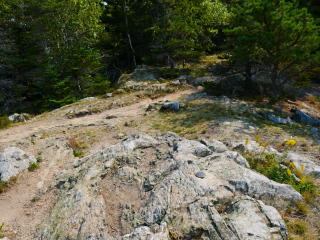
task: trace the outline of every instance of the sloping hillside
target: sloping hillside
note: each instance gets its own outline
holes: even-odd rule
[[[121,88],[111,95],[100,98],[88,98],[41,115],[22,123],[16,123],[7,129],[0,131],[0,169],[2,176],[0,200],[0,223],[4,222],[0,235],[12,239],[289,239],[317,239],[320,235],[319,181],[320,176],[319,145],[319,135],[317,127],[293,120],[285,124],[275,120],[287,119],[286,111],[278,113],[276,108],[267,108],[254,102],[248,102],[223,96],[217,97],[206,94],[201,87],[194,85],[202,79],[185,76],[169,81],[156,79],[149,70],[142,69],[120,79]],[[309,102],[282,102],[284,108],[296,106],[296,111],[313,106]],[[31,161],[29,168],[15,174],[21,163]],[[35,158],[29,159],[27,152]]]

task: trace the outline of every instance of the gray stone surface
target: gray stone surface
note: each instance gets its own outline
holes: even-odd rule
[[[203,179],[206,177],[206,174],[202,172],[198,172],[194,175],[197,177]]]
[[[228,210],[227,224],[237,236],[241,239],[251,240],[262,239],[269,240],[276,239],[287,239],[287,235],[286,226],[280,215],[274,208],[269,206],[265,206],[261,201],[257,201],[249,197],[242,197],[235,199]]]
[[[163,109],[177,111],[179,110],[179,102],[177,101],[173,102],[165,102],[162,107]]]
[[[120,129],[118,127],[111,124],[107,124],[106,127],[107,130],[114,131]]]
[[[0,156],[0,171],[1,181],[7,181],[12,177],[16,176],[16,175],[29,167],[30,163],[36,162],[36,158],[30,153],[27,153],[20,149],[16,147],[9,147],[11,148],[6,148],[2,154]]]
[[[229,149],[221,142],[213,139],[209,141],[208,141],[204,139],[202,139],[201,142],[202,143],[212,150],[213,152],[220,153],[227,151]]]
[[[247,152],[259,153],[263,153],[263,152],[271,154],[275,154],[279,157],[283,157],[283,154],[279,152],[271,147],[267,147],[259,146],[258,142],[252,141],[248,141],[248,143],[246,146],[245,141],[228,141],[224,143],[228,148],[238,152],[240,153]],[[311,159],[306,158],[305,156],[301,156],[295,153],[289,152],[287,155],[287,160],[294,163],[297,168],[301,169],[302,164],[304,165],[305,171],[304,171],[306,175],[313,175],[317,178],[320,178],[320,166],[315,163],[316,162]]]
[[[301,195],[288,185],[276,183],[248,168],[238,152],[226,151],[214,151],[207,146],[197,141],[191,141],[169,132],[164,134],[151,136],[141,133],[132,135],[116,145],[108,146],[73,163],[72,167],[57,176],[51,186],[58,188],[59,198],[48,217],[39,228],[36,239],[112,239],[107,227],[109,223],[105,211],[106,203],[99,190],[99,183],[104,176],[111,174],[123,184],[135,184],[146,194],[146,198],[137,211],[131,211],[130,207],[122,211],[129,214],[121,215],[122,226],[132,226],[128,234],[124,234],[116,239],[169,239],[168,229],[173,229],[187,239],[201,238],[206,239],[286,239],[286,228],[279,214],[274,208],[265,205],[253,198],[264,199],[280,198],[285,201],[298,201],[302,199]],[[145,165],[142,160],[142,156],[153,159],[149,164]],[[199,178],[194,175],[200,172],[205,174],[205,178]],[[222,147],[220,142],[212,142],[218,145]],[[149,168],[140,168],[147,165]]]
[[[314,127],[312,129],[311,127],[311,132],[315,134],[319,134],[319,132],[318,128]]]
[[[293,117],[293,120],[298,121],[296,122],[307,123],[313,125],[320,125],[320,118],[319,114],[313,112],[309,112],[309,111],[305,109],[301,109],[296,111]]]
[[[301,169],[302,163],[304,166],[304,173],[307,175],[312,175],[316,177],[316,178],[320,178],[320,166],[316,164],[315,163],[315,162],[308,159],[307,158],[294,153],[288,153],[288,155],[287,159],[291,162],[293,162],[298,169]]]
[[[116,239],[117,240],[140,240],[144,239],[153,240],[166,240],[170,239],[166,223],[164,223],[159,227],[159,231],[155,232],[155,233],[151,231],[149,227],[143,227],[137,228],[132,232]]]
[[[279,117],[280,116],[271,115],[269,118],[271,121],[276,123],[283,124],[287,124],[292,122],[292,120],[288,117],[287,119]]]
[[[14,123],[17,122],[23,122],[29,119],[29,114],[25,113],[20,114],[16,113],[12,115],[7,118]]]

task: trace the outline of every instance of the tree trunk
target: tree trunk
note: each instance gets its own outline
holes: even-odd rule
[[[174,63],[175,65],[175,63],[171,55],[169,55],[168,58],[170,64],[171,70],[175,69]]]
[[[246,64],[245,71],[245,87],[247,91],[248,89],[251,93],[252,89],[252,75],[251,70],[252,68],[251,63],[249,60]]]
[[[277,78],[278,67],[278,63],[276,62],[273,67],[272,73],[271,73],[272,89],[272,96],[273,98],[277,98],[278,94]]]
[[[124,1],[124,5],[123,5],[125,17],[126,24],[127,34],[127,51],[129,51],[128,49],[128,45],[129,45],[133,53],[133,60],[135,68],[137,67],[136,63],[135,54],[134,48],[133,48],[130,35],[129,30],[128,20],[126,10],[126,1]],[[130,58],[129,56],[129,52],[128,55],[129,59]]]

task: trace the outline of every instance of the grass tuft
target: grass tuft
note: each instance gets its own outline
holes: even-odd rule
[[[33,202],[38,202],[40,199],[40,197],[36,197],[31,200]]]
[[[41,167],[37,164],[39,163],[30,163],[29,167],[28,168],[29,171],[35,171],[37,169]]]
[[[10,178],[9,181],[1,181],[1,177],[0,180],[0,193],[5,192],[17,182],[17,178],[18,177],[14,176]]]

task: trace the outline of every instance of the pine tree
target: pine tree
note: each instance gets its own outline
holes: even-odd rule
[[[225,32],[233,36],[235,45],[232,54],[232,59],[237,62],[245,62],[247,67],[246,72],[251,73],[251,64],[263,64],[264,68],[268,69],[272,85],[272,93],[273,97],[277,97],[279,90],[284,84],[312,66],[317,60],[319,56],[316,52],[320,44],[319,31],[319,21],[314,19],[308,12],[306,8],[300,8],[297,1],[290,2],[283,0],[245,0],[241,5],[237,4],[232,10],[232,17],[235,27]]]
[[[189,60],[196,60],[203,55],[206,50],[213,46],[211,38],[219,31],[215,28],[219,25],[225,24],[228,18],[228,13],[225,5],[218,1],[198,0],[192,2],[185,0],[174,1],[172,0],[165,0],[161,5],[161,11],[159,15],[159,19],[154,28],[154,37],[156,40],[154,44],[156,46],[154,49],[155,56],[160,59],[166,57],[170,63],[172,69],[176,66],[174,64],[176,60],[184,61]]]
[[[17,51],[11,58],[14,63],[14,67],[19,71],[19,84],[23,85],[22,94],[26,101],[30,101],[36,104],[35,108],[54,108],[73,101],[84,96],[85,92],[95,83],[92,79],[91,74],[96,72],[101,66],[99,58],[100,54],[95,45],[98,41],[103,30],[100,20],[103,9],[100,0],[79,0],[75,1],[63,0],[17,0],[14,2],[9,3],[9,15],[12,19],[8,23],[10,29],[10,37],[14,41]],[[106,82],[99,75],[95,80]],[[46,102],[45,106],[42,102]]]

